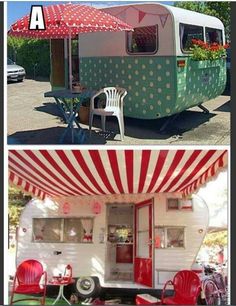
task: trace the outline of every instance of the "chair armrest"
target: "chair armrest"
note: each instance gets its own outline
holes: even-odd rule
[[[94,109],[94,102],[95,98],[102,94],[103,92],[104,94],[104,89],[100,89],[99,91],[92,96],[91,95],[90,102],[90,110]]]
[[[161,300],[161,304],[163,305],[164,296],[165,294],[166,288],[168,285],[172,285],[174,288],[174,285],[172,281],[173,280],[168,280],[165,284],[162,291]]]

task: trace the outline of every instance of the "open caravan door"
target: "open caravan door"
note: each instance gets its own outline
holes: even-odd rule
[[[152,228],[153,220],[153,198],[148,200],[144,201],[135,205],[135,248],[134,271],[134,278],[135,282],[149,287],[153,287],[153,243],[152,245],[153,237],[153,226]]]

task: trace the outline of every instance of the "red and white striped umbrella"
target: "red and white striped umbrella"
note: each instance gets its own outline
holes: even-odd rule
[[[39,198],[84,195],[132,194],[151,193],[174,192],[181,192],[186,195],[194,192],[211,178],[215,176],[219,169],[227,165],[227,151],[221,150],[17,150],[9,150],[9,179],[12,184],[19,186],[25,191]]]
[[[70,3],[71,4],[60,4],[43,7],[44,18],[45,22],[46,30],[29,30],[29,24],[30,14],[23,17],[14,23],[10,28],[8,34],[12,36],[45,39],[52,39],[67,38],[70,34],[72,38],[81,33],[105,31],[128,31],[133,30],[131,26],[116,17],[90,6]]]

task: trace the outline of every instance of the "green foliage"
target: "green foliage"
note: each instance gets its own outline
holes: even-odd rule
[[[223,231],[212,233],[207,234],[203,242],[203,245],[211,247],[220,246],[227,246],[228,237],[227,233],[228,234],[226,230]]]
[[[14,61],[25,68],[27,77],[44,77],[49,78],[50,74],[50,46],[48,40],[43,40],[27,39],[12,37],[8,37],[8,56]]]
[[[226,57],[226,50],[224,49],[228,46],[223,46],[216,43],[210,44],[204,43],[203,41],[194,39],[192,40],[193,46],[194,47],[190,48],[191,53],[191,57],[192,59],[197,61],[204,60],[214,60],[219,59],[223,57]]]
[[[8,192],[8,202],[9,222],[9,226],[15,228],[17,225],[18,227],[20,215],[23,209],[27,203],[31,198],[31,196],[26,195],[18,189],[13,187],[9,187]]]
[[[216,17],[220,19],[223,23],[225,27],[225,33],[227,42],[231,42],[230,35],[230,2],[226,1],[218,2],[208,1],[210,2],[198,1],[179,1],[174,3],[175,6],[197,12],[202,13]]]

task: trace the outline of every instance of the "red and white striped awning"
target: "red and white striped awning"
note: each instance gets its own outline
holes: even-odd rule
[[[222,150],[115,150],[9,150],[9,179],[12,184],[19,186],[24,190],[39,198],[84,195],[131,194],[173,192],[181,192],[186,195],[192,193],[214,176],[219,170],[227,165],[227,151]]]

